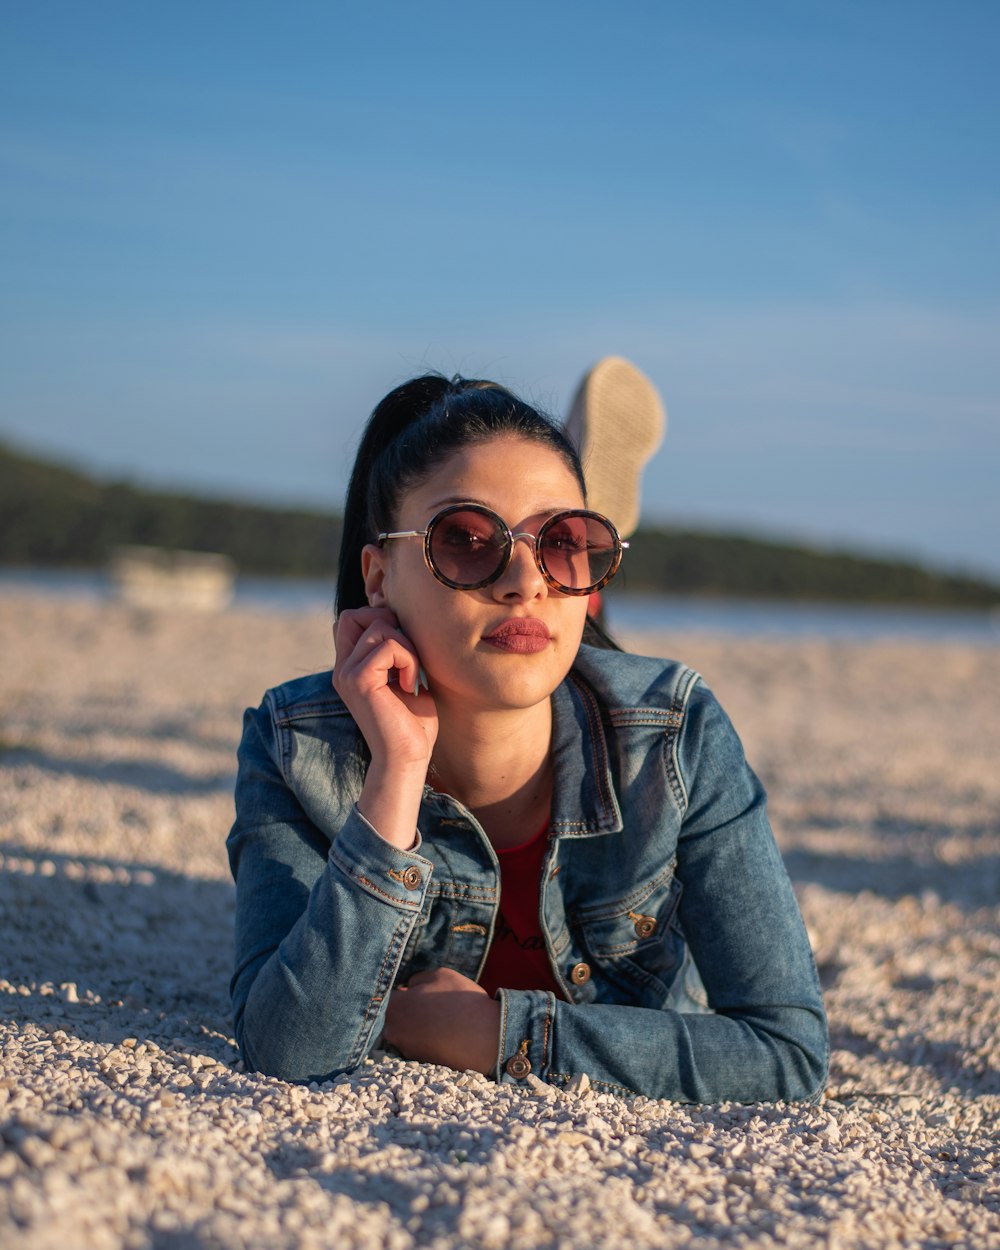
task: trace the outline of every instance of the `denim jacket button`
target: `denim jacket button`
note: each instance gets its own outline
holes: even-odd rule
[[[528,1075],[531,1071],[531,1063],[525,1054],[517,1053],[508,1060],[505,1065],[505,1069],[509,1075],[517,1079],[522,1079]]]
[[[408,890],[414,890],[419,888],[422,882],[420,870],[414,866],[410,866],[403,871],[401,878],[404,887]]]
[[[580,962],[573,966],[570,973],[570,978],[573,983],[579,985],[584,985],[589,981],[591,974],[590,966],[585,962]]]
[[[649,937],[655,932],[656,926],[656,921],[654,917],[647,915],[639,915],[635,921],[634,926],[635,932],[638,937],[644,939]]]

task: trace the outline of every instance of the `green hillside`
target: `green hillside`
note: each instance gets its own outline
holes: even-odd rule
[[[117,545],[140,544],[170,549],[221,552],[232,558],[242,573],[332,577],[340,539],[340,517],[318,511],[275,508],[142,489],[124,482],[103,483],[74,469],[37,458],[0,444],[0,566],[101,567]],[[642,529],[633,536],[617,585],[634,591],[967,606],[1000,605],[1000,585],[911,563],[872,558],[855,552],[833,552],[738,535],[671,529]]]
[[[668,588],[689,593],[750,597],[921,604],[941,606],[989,606],[1000,604],[1000,585],[908,562],[874,558],[857,552],[831,551],[726,533],[641,529],[631,540],[624,584],[631,590]]]
[[[69,567],[101,567],[117,545],[138,544],[181,550],[222,552],[232,558],[241,572],[303,576],[329,574],[335,566],[340,539],[340,517],[316,511],[275,508],[141,489],[125,483],[101,483],[73,469],[53,464],[0,445],[0,564]]]

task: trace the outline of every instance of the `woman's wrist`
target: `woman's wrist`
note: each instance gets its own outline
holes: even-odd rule
[[[411,850],[416,842],[418,817],[426,776],[426,766],[383,770],[373,763],[369,768],[362,792],[357,801],[358,811],[384,840],[401,850]]]

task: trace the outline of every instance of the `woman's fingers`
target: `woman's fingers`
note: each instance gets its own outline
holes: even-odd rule
[[[393,669],[398,672],[401,687],[409,693],[416,693],[420,672],[419,660],[409,640],[399,628],[397,618],[388,609],[370,608],[342,614],[338,621],[335,637],[337,656],[334,672],[334,684],[339,690],[342,679],[356,679],[360,676],[376,676],[376,684],[390,684],[389,675]]]
[[[365,634],[359,642],[343,670],[344,678],[357,684],[359,689],[369,692],[393,684],[392,674],[396,672],[399,689],[409,694],[416,694],[419,675],[419,664],[408,642],[401,636],[369,637]]]
[[[340,614],[334,628],[334,638],[338,663],[349,658],[360,640],[365,634],[381,628],[387,633],[393,632],[404,638],[395,614],[386,608],[366,608],[346,611]]]
[[[342,637],[346,638],[349,647],[371,624],[381,620],[392,628],[398,628],[399,624],[397,617],[388,607],[366,607],[364,608],[346,610],[339,614],[334,626],[334,637],[339,644]]]

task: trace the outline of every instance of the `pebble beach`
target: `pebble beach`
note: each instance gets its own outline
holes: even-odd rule
[[[459,1248],[714,1247],[1000,1247],[1000,648],[946,643],[743,640],[646,633],[621,639],[633,651],[681,658],[699,670],[727,708],[769,793],[771,817],[813,941],[831,1021],[831,1079],[820,1105],[686,1105],[544,1086],[500,1087],[482,1076],[380,1056],[331,1083],[298,1087],[241,1070],[228,1003],[234,892],[225,855],[242,712],[276,682],[331,666],[330,618],[234,608],[214,615],[133,609],[113,601],[16,593],[0,594],[0,1244],[6,1250]]]

